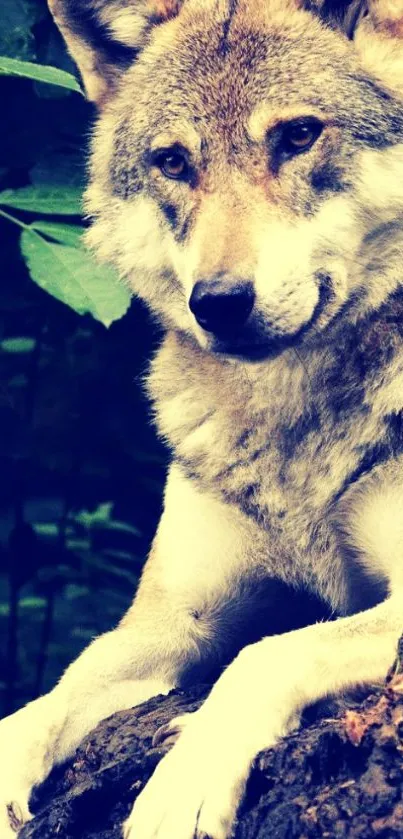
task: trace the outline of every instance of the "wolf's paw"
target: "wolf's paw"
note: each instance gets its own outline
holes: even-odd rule
[[[161,761],[136,803],[123,829],[124,839],[208,839],[227,839],[231,834],[237,811],[250,768],[251,756],[229,737],[222,737],[222,731],[215,731],[200,712],[175,719],[158,736],[158,742],[164,741],[171,732],[181,730],[177,744],[172,749]]]
[[[162,759],[148,783],[140,794],[128,819],[123,828],[124,839],[229,839],[232,833],[238,808],[242,798],[252,763],[259,751],[273,746],[295,724],[297,707],[293,678],[296,666],[290,675],[286,648],[281,636],[245,648],[222,674],[198,712],[175,719],[156,734],[155,742],[160,743],[179,734],[176,744]],[[261,661],[270,660],[277,678],[268,679]]]
[[[0,744],[2,757],[0,771],[0,839],[14,839],[24,824],[32,818],[28,807],[31,790],[43,780],[51,766],[46,764],[47,754],[47,745],[51,728],[52,715],[48,697],[42,697],[0,721]]]

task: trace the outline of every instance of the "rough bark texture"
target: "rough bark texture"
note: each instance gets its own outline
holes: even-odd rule
[[[398,671],[383,687],[366,693],[365,698],[323,704],[310,712],[301,730],[285,738],[275,749],[262,753],[255,762],[235,833],[235,839],[312,839],[328,837],[356,839],[392,839],[403,836],[403,677]],[[21,831],[22,839],[121,839],[120,825],[127,816],[135,798],[143,787],[165,750],[151,746],[152,736],[158,727],[180,713],[197,710],[207,689],[196,688],[186,693],[176,691],[166,698],[158,697],[131,711],[118,713],[98,726],[86,739],[72,760],[65,766],[55,771],[38,791],[33,802],[37,817]]]

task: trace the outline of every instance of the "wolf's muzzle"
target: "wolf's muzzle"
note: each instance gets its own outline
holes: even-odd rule
[[[252,282],[234,278],[223,275],[219,275],[216,279],[198,281],[194,287],[189,302],[189,307],[199,325],[205,330],[218,338],[224,338],[235,335],[246,323],[252,311],[255,300],[255,295]]]

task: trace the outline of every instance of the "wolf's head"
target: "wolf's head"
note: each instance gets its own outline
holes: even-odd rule
[[[277,0],[50,0],[50,5],[82,73],[89,94],[101,107],[94,139],[87,205],[94,222],[88,239],[102,258],[113,262],[134,289],[168,327],[188,333],[210,351],[252,359],[267,356],[297,341],[317,340],[324,328],[349,301],[359,298],[374,306],[401,278],[385,270],[377,252],[403,213],[403,5],[389,0],[372,0],[369,10],[362,2]]]

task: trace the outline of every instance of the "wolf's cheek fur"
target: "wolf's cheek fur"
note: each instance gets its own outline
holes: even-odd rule
[[[357,268],[355,257],[360,248],[363,236],[363,227],[357,213],[353,193],[347,192],[341,195],[328,198],[317,213],[311,218],[302,218],[290,224],[274,223],[260,230],[256,247],[259,255],[256,273],[256,290],[264,311],[275,313],[280,323],[282,316],[285,323],[294,324],[295,331],[310,320],[318,301],[320,277],[326,277],[331,294],[320,321],[324,325],[346,301],[356,284]]]
[[[329,198],[313,218],[301,220],[289,225],[278,223],[262,227],[257,235],[255,245],[258,256],[255,284],[262,314],[281,331],[294,332],[310,319],[318,301],[318,274],[327,276],[332,296],[319,321],[319,326],[325,326],[354,293],[359,292],[362,307],[375,308],[395,286],[395,275],[390,271],[383,273],[377,253],[380,247],[385,248],[384,239],[388,224],[396,223],[396,215],[403,212],[401,177],[403,161],[403,145],[398,145],[383,151],[366,150],[361,152],[355,163],[354,184],[349,192]],[[399,259],[399,253],[391,254],[388,262]],[[362,284],[363,271],[366,267],[365,288]]]
[[[275,333],[293,334],[310,321],[319,302],[320,288],[320,276],[325,275],[329,278],[333,301],[332,312],[336,301],[338,307],[345,301],[347,294],[347,279],[344,261],[344,238],[351,248],[351,198],[338,198],[329,200],[320,213],[311,220],[302,219],[293,224],[273,223],[260,230],[256,243],[256,249],[258,254],[255,284],[260,309],[265,319],[272,324]]]
[[[161,317],[167,326],[179,327],[185,330],[189,328],[189,317],[186,304],[186,297],[174,271],[172,257],[172,234],[166,230],[157,207],[151,198],[138,195],[134,201],[110,200],[103,211],[96,219],[86,235],[87,244],[97,255],[103,261],[114,264],[122,278],[133,292],[137,294],[151,306],[153,312]],[[87,207],[96,201],[97,186],[93,186],[87,193]]]

